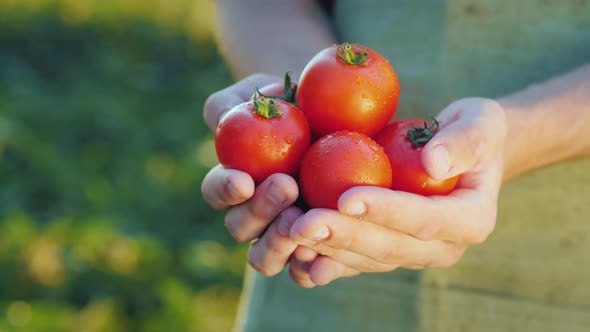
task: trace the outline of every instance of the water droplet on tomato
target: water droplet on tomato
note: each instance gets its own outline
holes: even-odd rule
[[[284,137],[284,140],[286,144],[292,144],[295,138],[291,135],[288,135]]]

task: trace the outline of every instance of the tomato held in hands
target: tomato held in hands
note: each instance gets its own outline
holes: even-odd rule
[[[257,185],[270,175],[276,173],[283,173],[295,176],[301,160],[310,143],[311,136],[309,126],[303,113],[295,106],[282,100],[262,97],[256,97],[255,100],[243,103],[235,107],[226,114],[220,122],[217,129],[215,142],[217,155],[220,163],[226,168],[241,170],[249,174]]]
[[[312,145],[305,155],[301,165],[299,177],[302,194],[304,199],[310,207],[315,208],[321,207],[336,209],[339,197],[347,190],[355,186],[378,186],[386,188],[391,187],[392,171],[387,156],[383,150],[375,141],[363,134],[347,131],[340,131],[321,138]]]
[[[386,59],[372,49],[359,45],[346,43],[341,45],[335,45],[323,50],[313,57],[304,69],[299,80],[299,86],[296,94],[298,107],[306,114],[313,134],[319,137],[341,130],[348,130],[363,133],[371,137],[384,127],[395,113],[399,97],[399,86],[397,76],[393,68]]]
[[[375,138],[376,142],[382,146],[390,161],[393,173],[392,184],[392,189],[409,192],[425,196],[449,194],[455,187],[458,181],[459,176],[443,180],[436,180],[430,177],[423,166],[421,156],[422,148],[434,135],[438,130],[438,123],[430,124],[422,120],[411,118],[397,121],[385,127]]]

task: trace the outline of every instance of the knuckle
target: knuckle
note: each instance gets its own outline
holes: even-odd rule
[[[256,244],[249,248],[248,255],[248,264],[255,270],[259,273],[265,276],[273,276],[277,274],[281,271],[282,267],[274,264],[270,264],[266,258],[269,256],[265,254],[261,258],[259,255],[260,250],[257,250],[255,246],[258,244]]]
[[[243,233],[239,232],[232,232],[232,236],[237,242],[241,243],[245,243],[252,240],[253,238]]]
[[[237,240],[235,236],[236,231],[237,231],[235,226],[236,226],[234,221],[233,220],[231,210],[227,212],[224,218],[224,224],[226,228],[232,236],[233,238]]]
[[[206,100],[204,104],[203,117],[206,123],[213,129],[216,124],[217,120],[217,116],[219,112],[219,105],[220,101],[223,97],[223,93],[221,90],[210,95]]]
[[[289,252],[284,244],[283,246],[278,236],[281,236],[277,233],[271,233],[267,232],[263,237],[264,243],[269,256],[276,257],[281,257],[289,255]]]
[[[482,103],[481,111],[479,121],[482,126],[485,126],[491,130],[493,130],[494,135],[490,137],[501,137],[505,136],[507,130],[506,115],[504,109],[497,101],[490,99],[484,99]]]
[[[259,196],[253,199],[249,202],[245,203],[245,207],[247,208],[249,214],[258,218],[269,221],[277,212],[275,207],[271,205],[266,202],[266,198],[263,199]]]
[[[475,226],[473,231],[468,238],[464,241],[468,244],[475,245],[480,244],[486,241],[492,233],[495,226],[495,214],[493,217],[479,223]]]
[[[500,103],[495,100],[491,99],[485,99],[483,103],[482,114],[491,120],[495,124],[501,122],[505,119],[505,115],[504,108],[500,104]]]
[[[212,109],[218,101],[222,95],[223,92],[221,91],[217,91],[208,96],[204,104],[204,112],[206,113],[211,112]]]
[[[283,247],[278,244],[274,243],[275,244],[272,244],[268,247],[267,248],[269,256],[277,257],[281,257],[286,255],[287,254],[284,249]]]
[[[226,215],[224,220],[225,222],[225,226],[228,230],[230,234],[236,241],[240,243],[244,243],[254,239],[238,225],[238,221],[232,217],[233,213],[232,214],[230,210]]]
[[[500,104],[495,100],[487,98],[481,98],[480,100],[482,104],[482,111],[481,109],[482,114],[489,116],[496,116],[498,112],[502,110],[502,108]]]
[[[482,229],[479,229],[475,232],[468,238],[466,242],[473,245],[481,244],[486,241],[491,234],[491,230],[485,229],[486,228]]]
[[[442,261],[438,264],[437,263],[435,267],[446,268],[453,266],[458,263],[461,258],[463,255],[466,249],[465,247],[457,247],[453,246],[449,251]]]
[[[289,275],[291,279],[294,283],[300,287],[305,288],[311,288],[315,286],[311,280],[308,275],[301,275],[301,273],[297,271],[293,268],[289,268]]]
[[[255,261],[249,263],[252,267],[255,270],[262,275],[269,277],[275,275],[276,273],[270,269],[261,261]]]
[[[298,237],[305,238],[305,234],[318,223],[326,217],[326,215],[324,211],[320,209],[312,209],[307,212],[301,216],[298,220],[296,224],[295,233]]]

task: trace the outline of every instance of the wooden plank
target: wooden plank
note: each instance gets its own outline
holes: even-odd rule
[[[458,332],[463,331],[492,332],[500,331],[505,332],[521,332],[525,331],[546,332],[564,331],[571,332],[586,332],[590,330],[590,311],[580,308],[569,308],[524,300],[499,296],[492,294],[480,294],[470,291],[455,289],[424,289],[420,303],[420,331],[429,332]]]
[[[478,290],[555,304],[590,306],[590,222],[590,159],[565,163],[557,167],[549,167],[523,177],[505,186],[501,195],[498,223],[492,236],[482,245],[470,249],[459,263],[451,269],[426,271],[423,276],[423,284],[441,287],[453,287]]]

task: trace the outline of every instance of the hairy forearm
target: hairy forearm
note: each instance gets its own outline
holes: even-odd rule
[[[498,100],[506,111],[509,128],[505,152],[505,162],[504,181],[521,173],[553,163],[568,159],[590,156],[590,89],[590,63],[573,71],[545,82],[530,87],[524,90]]]
[[[241,78],[256,72],[262,72],[282,76],[285,72],[289,71],[297,78],[305,65],[315,53],[333,43],[335,39],[327,19],[315,0],[299,0],[295,1],[287,0],[217,0],[218,41],[223,55],[236,77]]]

